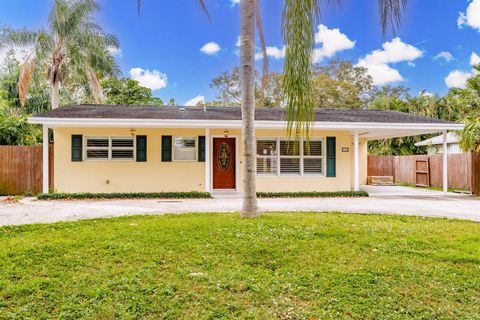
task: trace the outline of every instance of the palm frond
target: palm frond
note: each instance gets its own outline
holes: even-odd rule
[[[18,93],[20,102],[22,106],[24,106],[27,99],[27,95],[28,87],[29,84],[35,69],[35,60],[34,58],[30,58],[30,59],[24,62],[21,67],[18,82]]]
[[[255,16],[259,38],[261,43],[263,58],[262,82],[262,90],[266,87],[268,80],[268,58],[264,33],[263,26],[260,9],[259,0],[255,0]]]
[[[308,140],[309,136],[311,123],[314,121],[315,111],[313,92],[313,83],[311,66],[312,64],[312,54],[314,49],[315,25],[319,18],[320,11],[319,2],[316,0],[306,0],[302,1],[290,0],[286,0],[282,14],[282,33],[286,50],[286,55],[284,65],[284,71],[283,92],[285,96],[285,103],[287,114],[287,130],[288,136],[298,141],[302,136]]]
[[[401,24],[401,19],[406,8],[408,0],[378,0],[378,7],[380,19],[380,23],[383,35],[384,37],[389,27],[391,28],[393,33],[396,33]]]
[[[97,76],[90,65],[86,65],[86,71],[88,78],[88,82],[92,96],[96,103],[99,104],[103,104],[105,100],[103,95],[102,88]]]

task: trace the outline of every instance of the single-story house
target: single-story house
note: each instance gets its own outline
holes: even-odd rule
[[[29,118],[30,123],[43,125],[44,143],[44,157],[48,156],[48,127],[54,130],[54,190],[60,192],[102,192],[223,191],[241,192],[243,171],[242,130],[241,109],[236,107],[129,106],[122,105],[75,105],[55,109]],[[286,135],[285,110],[278,108],[257,108],[255,112],[257,191],[335,191],[356,190],[367,181],[367,141],[372,140],[457,130],[462,129],[463,125],[399,112],[362,109],[317,109],[311,133],[310,145],[301,142],[298,148],[293,148]],[[48,161],[43,162],[43,190],[48,193]]]
[[[429,155],[439,154],[443,154],[443,135],[440,135],[415,143],[415,146],[425,146]],[[453,132],[449,132],[447,135],[447,150],[448,154],[460,154],[464,152],[460,149],[459,141],[459,137]]]

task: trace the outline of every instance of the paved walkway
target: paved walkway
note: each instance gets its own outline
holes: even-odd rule
[[[480,198],[450,193],[446,196],[442,192],[404,187],[375,187],[370,186],[364,187],[370,194],[370,198],[350,198],[264,199],[259,199],[259,206],[262,211],[309,211],[328,212],[332,211],[348,213],[366,213],[396,214],[465,219],[480,222]],[[224,197],[213,199],[183,200],[98,200],[66,201],[38,201],[33,198],[26,198],[17,203],[0,202],[0,225],[40,223],[120,216],[138,214],[155,214],[197,212],[220,212],[239,211],[241,207],[241,198],[237,197],[229,198]]]

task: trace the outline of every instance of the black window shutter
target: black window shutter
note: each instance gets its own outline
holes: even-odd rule
[[[71,138],[71,161],[74,162],[81,162],[82,160],[83,139],[83,135],[72,135]]]
[[[147,160],[147,136],[143,135],[140,135],[136,136],[136,161],[139,162],[146,162]]]
[[[336,177],[336,137],[327,137],[327,177]]]
[[[162,162],[171,162],[172,160],[172,136],[162,136]]]
[[[205,162],[205,155],[206,157],[205,150],[205,136],[199,136],[198,139],[198,161],[201,162]]]

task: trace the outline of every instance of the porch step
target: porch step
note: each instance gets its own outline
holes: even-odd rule
[[[232,190],[215,190],[217,191],[212,191],[212,193],[211,193],[213,198],[239,198],[242,196],[240,192]]]
[[[395,185],[393,176],[368,176],[367,179],[367,184],[370,185],[389,186],[393,186]]]

